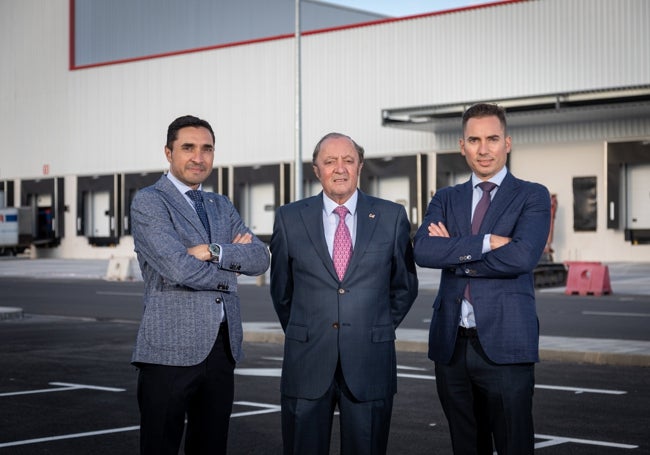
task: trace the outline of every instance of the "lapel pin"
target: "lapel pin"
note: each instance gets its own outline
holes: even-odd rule
[[[368,215],[370,219],[374,219],[375,218],[375,214],[373,213],[369,213],[369,215]]]

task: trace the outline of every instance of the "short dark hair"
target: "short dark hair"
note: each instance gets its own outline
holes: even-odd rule
[[[207,129],[210,133],[214,144],[215,140],[215,136],[212,127],[207,121],[191,115],[186,115],[177,118],[168,126],[166,147],[172,151],[173,143],[178,137],[178,131],[183,128],[188,127],[202,127]]]
[[[504,134],[507,135],[507,125],[505,109],[496,104],[486,103],[478,103],[471,106],[463,113],[462,120],[462,128],[463,136],[468,121],[472,118],[480,118],[492,116],[496,116],[499,120],[504,130]]]
[[[335,132],[331,132],[322,137],[318,142],[315,147],[313,153],[312,160],[312,164],[316,165],[316,160],[319,153],[322,145],[326,140],[330,139],[345,138],[349,140],[353,145],[359,156],[360,163],[363,163],[364,157],[364,148],[358,144],[350,137],[344,134]]]

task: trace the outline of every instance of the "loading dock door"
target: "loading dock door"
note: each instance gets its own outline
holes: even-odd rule
[[[77,235],[86,237],[91,245],[100,246],[112,246],[118,244],[121,225],[117,225],[116,220],[120,219],[115,215],[121,213],[120,201],[121,195],[121,180],[118,175],[90,176],[77,176]]]
[[[650,229],[650,164],[638,164],[634,165],[628,165],[626,178],[627,184],[627,221],[626,228],[632,230],[645,230]]]
[[[64,230],[63,215],[65,210],[64,183],[64,178],[53,178],[49,179],[27,180],[21,181],[21,206],[31,208],[34,225],[32,231],[33,235],[33,239],[32,243],[37,246],[53,246],[58,245],[60,240],[63,236]]]
[[[245,184],[240,187],[241,214],[245,222],[252,231],[257,235],[272,235],[275,207],[275,190],[273,182],[269,183]]]
[[[410,212],[410,182],[408,176],[400,176],[398,177],[379,177],[375,179],[376,187],[372,189],[376,196],[380,198],[392,201],[404,206],[408,216],[411,220],[412,215]]]
[[[110,191],[100,191],[98,192],[84,192],[84,206],[86,209],[84,212],[84,235],[89,238],[104,237],[109,237],[111,234],[112,218],[110,215]]]

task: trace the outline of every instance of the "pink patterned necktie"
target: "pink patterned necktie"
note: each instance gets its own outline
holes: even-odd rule
[[[491,202],[491,192],[497,185],[492,182],[482,182],[478,184],[483,192],[482,196],[474,210],[474,213],[472,219],[472,234],[478,234],[480,227]],[[464,299],[471,303],[470,285],[468,281],[464,291]]]
[[[350,232],[345,222],[345,218],[349,211],[345,206],[339,206],[333,210],[339,217],[339,222],[335,231],[333,249],[333,261],[335,269],[340,280],[342,280],[345,274],[352,252],[352,242]]]

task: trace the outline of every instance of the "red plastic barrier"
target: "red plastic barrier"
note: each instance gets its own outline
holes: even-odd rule
[[[599,262],[588,262],[570,261],[565,263],[568,267],[567,286],[566,284],[565,295],[591,295],[600,296],[604,294],[611,294],[612,291],[608,267]]]

